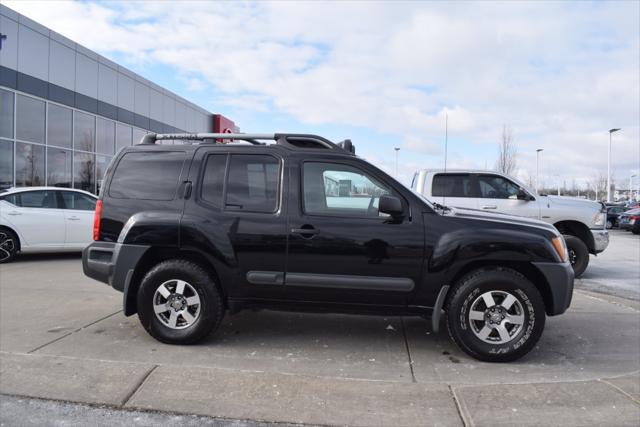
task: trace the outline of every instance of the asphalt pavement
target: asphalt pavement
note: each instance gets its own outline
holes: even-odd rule
[[[479,425],[640,425],[640,237],[614,230],[608,251],[592,259],[588,272],[577,282],[572,306],[565,315],[549,318],[541,341],[529,355],[511,364],[490,364],[476,361],[457,349],[445,332],[433,333],[427,321],[422,318],[308,314],[249,311],[226,317],[219,331],[197,346],[171,346],[159,343],[146,334],[135,316],[127,318],[121,312],[122,294],[83,276],[78,255],[27,256],[0,268],[0,420],[1,425],[159,425],[261,425],[274,422],[331,425]]]

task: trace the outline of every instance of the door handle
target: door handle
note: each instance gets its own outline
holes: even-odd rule
[[[77,221],[81,219],[78,217],[68,217],[68,219],[72,221]]]
[[[497,206],[495,205],[486,205],[481,208],[483,209],[497,209]]]
[[[291,233],[295,234],[299,234],[304,238],[311,238],[317,234],[319,234],[320,231],[311,227],[307,228],[293,228],[291,229]]]
[[[11,212],[9,212],[6,214],[12,216],[16,216],[23,215],[19,212],[16,212],[15,211]]]

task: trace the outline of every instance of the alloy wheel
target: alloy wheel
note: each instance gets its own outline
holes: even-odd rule
[[[153,297],[153,309],[156,316],[162,324],[172,329],[184,329],[194,324],[200,315],[201,307],[201,301],[197,292],[193,286],[187,282],[182,280],[174,279],[162,283],[156,290]]]
[[[469,314],[469,323],[474,334],[483,341],[490,344],[504,344],[513,340],[518,334],[523,327],[525,319],[523,307],[521,303],[515,296],[508,292],[504,291],[495,290],[483,293],[472,302]]]
[[[0,262],[7,260],[12,256],[15,250],[15,243],[12,237],[8,234],[4,232],[0,232]]]

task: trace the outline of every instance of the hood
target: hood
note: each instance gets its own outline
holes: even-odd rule
[[[596,212],[603,210],[604,206],[602,203],[589,200],[571,197],[561,196],[556,196],[549,195],[545,196],[539,196],[541,200],[546,200],[553,206],[562,206],[585,209],[590,209]]]
[[[527,227],[534,227],[544,229],[553,232],[554,234],[558,234],[557,229],[552,225],[540,220],[496,212],[489,212],[482,210],[471,209],[465,208],[451,207],[450,210],[444,212],[443,216],[451,216],[474,220],[491,221]]]

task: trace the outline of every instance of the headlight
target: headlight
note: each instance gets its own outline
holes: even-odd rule
[[[602,212],[597,212],[593,217],[592,221],[592,225],[597,226],[602,226],[605,224],[606,220],[606,213]]]
[[[562,262],[567,262],[569,258],[566,243],[563,237],[561,236],[557,236],[551,240],[553,246],[555,250]]]

